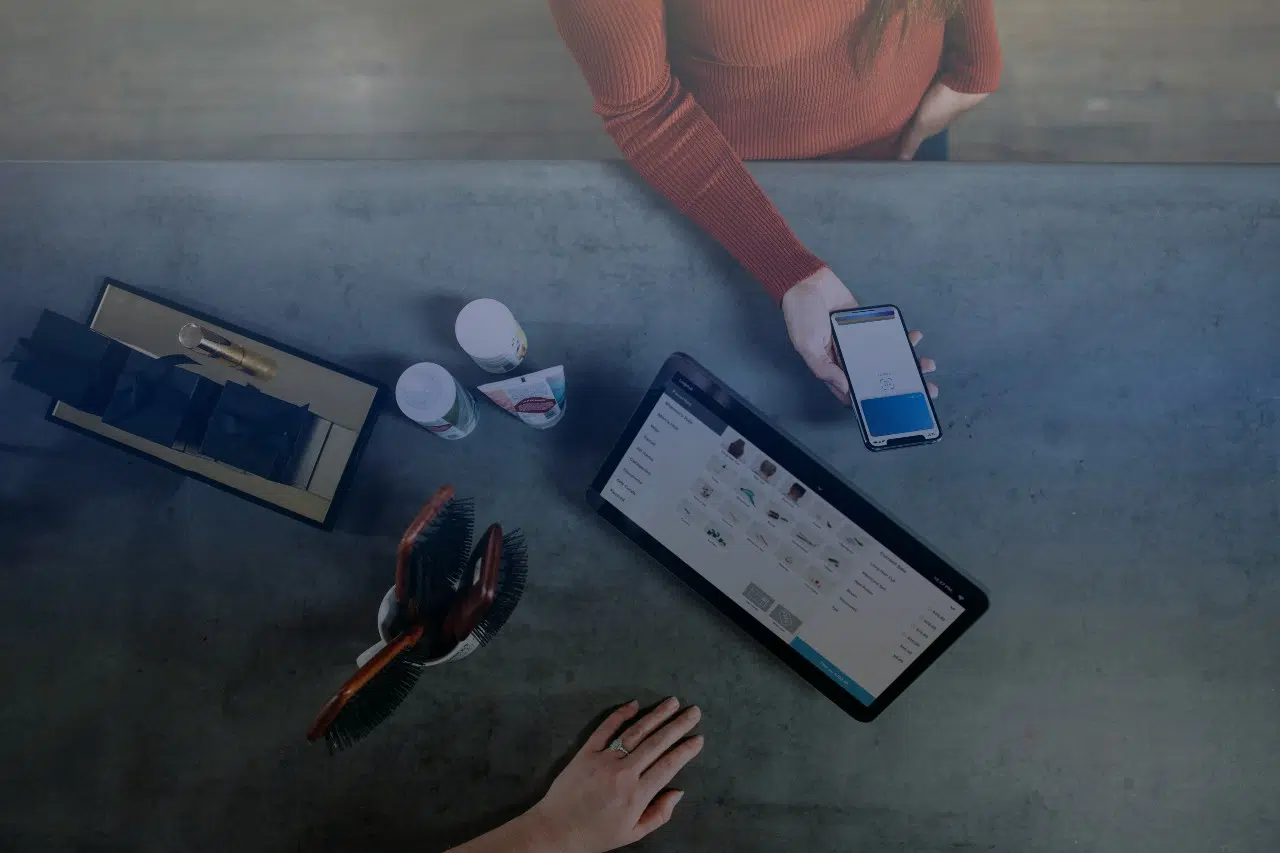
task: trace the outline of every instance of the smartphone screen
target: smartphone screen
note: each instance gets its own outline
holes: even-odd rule
[[[875,451],[938,440],[941,432],[900,313],[894,305],[884,305],[833,312],[831,318],[834,341],[849,381],[854,404],[867,446]]]

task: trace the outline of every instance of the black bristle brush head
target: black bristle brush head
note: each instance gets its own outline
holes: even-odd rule
[[[492,641],[503,627],[521,599],[525,589],[528,570],[528,558],[526,541],[523,533],[518,529],[503,535],[503,550],[494,602],[471,635],[483,646]],[[483,541],[477,547],[483,547]]]
[[[325,732],[324,737],[331,753],[350,747],[369,734],[395,711],[414,688],[425,667],[412,653],[413,649],[407,649],[390,661],[353,696],[346,703]]]
[[[435,618],[442,607],[446,607],[456,586],[453,579],[456,568],[471,552],[475,521],[474,500],[454,498],[450,500],[416,538],[410,568],[409,595],[424,615]]]

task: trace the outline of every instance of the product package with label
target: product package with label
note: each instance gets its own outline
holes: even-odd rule
[[[516,416],[525,423],[539,429],[548,429],[560,421],[565,411],[565,379],[563,365],[521,376],[479,386],[478,390],[501,408]]]

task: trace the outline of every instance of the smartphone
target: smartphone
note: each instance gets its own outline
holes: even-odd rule
[[[941,436],[941,429],[899,309],[892,304],[833,311],[830,318],[836,350],[849,382],[854,408],[865,445],[871,450],[878,451],[937,441]]]

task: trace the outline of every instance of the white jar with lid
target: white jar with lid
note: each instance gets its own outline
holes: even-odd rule
[[[483,369],[491,373],[505,373],[520,365],[528,349],[527,337],[512,313],[503,303],[488,297],[469,302],[459,313],[455,322],[455,336],[462,349]]]
[[[464,438],[474,430],[479,418],[473,396],[445,368],[437,364],[425,362],[412,365],[399,378],[395,391],[398,408],[409,418],[441,438],[452,440]]]

